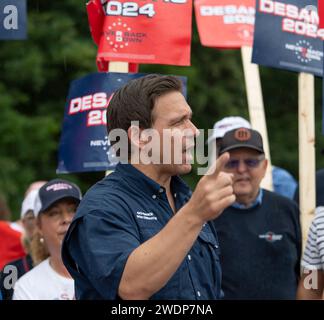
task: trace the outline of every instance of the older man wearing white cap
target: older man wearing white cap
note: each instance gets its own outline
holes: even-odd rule
[[[216,142],[216,153],[218,153],[219,144],[221,140],[226,133],[231,130],[236,129],[241,127],[251,129],[251,124],[245,119],[239,116],[233,116],[229,117],[226,117],[215,123],[213,129],[212,135],[208,139],[208,143]],[[297,183],[293,176],[286,170],[282,168],[276,166],[272,166],[272,173],[273,187],[275,192],[291,199],[293,199],[297,187]]]

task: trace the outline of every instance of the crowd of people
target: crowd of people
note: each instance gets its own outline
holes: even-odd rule
[[[192,111],[182,94],[182,85],[178,78],[171,76],[150,75],[132,81],[114,93],[107,110],[107,130],[122,129],[127,132],[127,143],[143,153],[150,142],[145,133],[145,129],[154,129],[159,132],[162,146],[164,130],[184,132],[181,163],[175,162],[171,151],[171,163],[133,162],[132,149],[126,162],[119,162],[114,171],[90,188],[82,199],[80,188],[70,181],[58,179],[33,183],[27,190],[22,204],[20,222],[0,221],[0,298],[8,300],[136,299],[182,299],[191,300],[246,299],[263,300],[324,299],[324,208],[317,191],[317,207],[304,250],[302,244],[297,182],[289,172],[276,166],[272,166],[273,192],[260,187],[268,165],[260,133],[252,129],[248,121],[240,117],[228,117],[216,122],[208,141],[213,147],[215,160],[192,192],[180,176],[191,172],[190,151],[185,145],[189,140],[191,148],[200,132],[192,122]],[[0,200],[0,207],[4,216],[8,217],[8,208]],[[158,150],[162,159],[165,151],[161,146]],[[317,174],[317,187],[321,182],[321,175]],[[131,124],[136,119],[137,125]]]

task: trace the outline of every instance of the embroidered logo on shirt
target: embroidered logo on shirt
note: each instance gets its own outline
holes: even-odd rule
[[[274,234],[276,233],[270,231],[265,234],[258,235],[260,239],[264,239],[269,242],[273,242],[282,240],[283,235],[279,234]]]
[[[138,219],[151,220],[157,220],[157,217],[153,214],[155,213],[149,212],[147,213],[138,211],[136,216]]]

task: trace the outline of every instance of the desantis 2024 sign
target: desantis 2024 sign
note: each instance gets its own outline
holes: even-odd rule
[[[239,48],[243,46],[252,46],[253,38],[255,15],[255,0],[197,0],[194,2],[197,24],[201,43],[206,46],[221,48]]]
[[[305,72],[314,74],[320,76],[323,74],[323,50],[324,30],[319,28],[319,19],[316,0],[286,0],[285,2],[268,0],[257,0],[253,54],[252,61],[258,64],[300,72]]]
[[[113,93],[122,86],[131,80],[143,76],[143,74],[109,73],[93,73],[71,83],[65,109],[62,132],[59,149],[59,161],[57,173],[80,172],[102,171],[114,168],[115,164],[112,160],[112,156],[106,129],[106,111]]]
[[[135,63],[165,64],[178,65],[190,65],[191,20],[192,18],[192,0],[150,0],[146,1],[136,0],[131,1],[119,0],[108,1],[92,0],[88,3],[87,8],[90,26],[93,38],[98,45],[97,63],[108,61],[119,61]]]

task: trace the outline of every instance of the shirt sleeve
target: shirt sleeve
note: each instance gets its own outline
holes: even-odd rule
[[[138,230],[132,216],[128,212],[121,208],[120,211],[116,210],[104,211],[93,211],[74,221],[75,225],[68,239],[68,250],[71,257],[77,265],[78,271],[82,273],[87,279],[95,290],[100,293],[102,299],[108,299],[110,300],[118,298],[118,289],[121,277],[126,263],[129,256],[140,244],[140,238]],[[79,280],[75,279],[76,283]]]
[[[320,270],[322,267],[319,249],[317,243],[318,237],[318,233],[316,220],[316,216],[315,216],[310,227],[307,240],[301,264],[302,267],[309,270]],[[324,208],[318,209],[320,208],[315,209],[319,214],[319,210],[323,212],[324,212]]]

